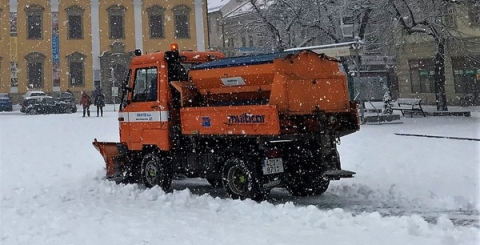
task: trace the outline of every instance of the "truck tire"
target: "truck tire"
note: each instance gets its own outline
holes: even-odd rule
[[[303,175],[296,173],[297,174],[291,173],[287,173],[285,187],[292,195],[297,196],[307,196],[320,195],[324,193],[328,188],[330,180],[319,175],[315,176],[304,174]]]
[[[243,160],[237,157],[230,157],[225,163],[222,170],[222,179],[223,185],[225,190],[232,199],[239,199],[243,200],[247,198],[257,201],[263,201],[266,197],[266,192],[262,190],[262,187],[259,173],[251,167],[247,166]]]
[[[150,188],[157,185],[161,188],[166,192],[170,189],[173,178],[173,170],[171,166],[167,161],[163,161],[154,151],[149,153],[145,154],[142,160],[141,179],[143,184],[148,188]]]

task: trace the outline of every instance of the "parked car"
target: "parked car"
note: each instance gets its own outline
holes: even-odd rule
[[[63,92],[57,97],[55,97],[55,99],[60,108],[63,113],[76,113],[77,111],[77,106],[75,102],[75,98],[72,93],[67,92]]]
[[[23,102],[22,102],[20,111],[24,113],[33,115],[36,114],[47,114],[60,113],[64,113],[64,112],[61,106],[50,96],[35,96],[31,97],[26,97]]]
[[[0,111],[13,111],[13,104],[11,100],[11,99],[8,94],[4,93],[0,93]]]
[[[27,91],[23,96],[23,98],[25,98],[37,96],[47,96],[45,92],[41,91]]]

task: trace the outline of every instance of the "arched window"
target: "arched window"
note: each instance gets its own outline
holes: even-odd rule
[[[68,61],[69,77],[69,86],[85,86],[85,60],[86,56],[83,54],[78,52],[74,52],[66,57]]]
[[[122,5],[112,5],[107,9],[109,17],[109,38],[112,39],[124,39],[125,37],[125,14],[126,8]]]
[[[36,88],[43,88],[44,86],[44,65],[46,56],[44,54],[37,52],[32,52],[25,56],[25,58],[27,62],[27,83],[29,87]]]
[[[81,6],[73,5],[65,9],[67,13],[68,19],[67,31],[68,33],[68,39],[83,39],[84,35],[83,28],[83,16],[84,10]]]
[[[27,33],[27,39],[34,39],[32,40],[42,39],[42,27],[43,13],[45,9],[41,6],[36,4],[31,4],[33,5],[26,5],[28,6],[24,9],[26,13]]]
[[[189,17],[191,9],[187,6],[183,5],[178,5],[180,6],[177,6],[172,9],[174,17],[175,33],[175,38],[190,38],[189,21]]]
[[[147,9],[148,16],[149,22],[149,30],[150,38],[163,38],[165,37],[164,30],[164,15],[165,9],[158,5],[153,5]]]

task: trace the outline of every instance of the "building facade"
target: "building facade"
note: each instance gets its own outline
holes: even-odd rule
[[[473,6],[467,9],[463,8],[452,8],[450,17],[447,22],[456,28],[457,32],[450,32],[458,35],[449,36],[445,48],[445,88],[447,101],[448,105],[459,105],[461,99],[475,94],[479,97],[480,89],[480,6]],[[435,104],[436,100],[435,96],[434,75],[435,68],[434,59],[436,51],[434,40],[426,35],[416,34],[418,35],[403,35],[397,42],[397,57],[396,72],[398,79],[398,89],[399,97],[411,97],[420,98],[427,104]],[[480,105],[480,98],[477,98],[476,105]]]
[[[177,42],[181,50],[205,50],[208,41],[207,12],[206,0],[88,0],[0,0],[0,45],[7,48],[0,50],[0,93],[9,93],[14,99],[18,98],[28,90],[42,90],[49,94],[69,90],[78,95],[81,91],[90,92],[99,86],[104,90],[108,99],[112,99],[112,94],[128,72],[128,65],[135,49],[141,49],[144,54],[162,50],[168,50],[172,42]]]

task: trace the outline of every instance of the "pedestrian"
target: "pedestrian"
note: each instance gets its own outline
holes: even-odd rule
[[[100,89],[96,94],[94,100],[94,104],[97,108],[97,117],[99,117],[99,111],[102,118],[103,116],[103,108],[105,105],[104,98],[104,94],[103,94]]]
[[[82,91],[81,93],[82,93],[80,101],[81,106],[82,104],[83,110],[83,116],[84,118],[87,113],[88,118],[89,116],[90,118],[90,112],[89,108],[91,104],[91,99],[89,95]]]

